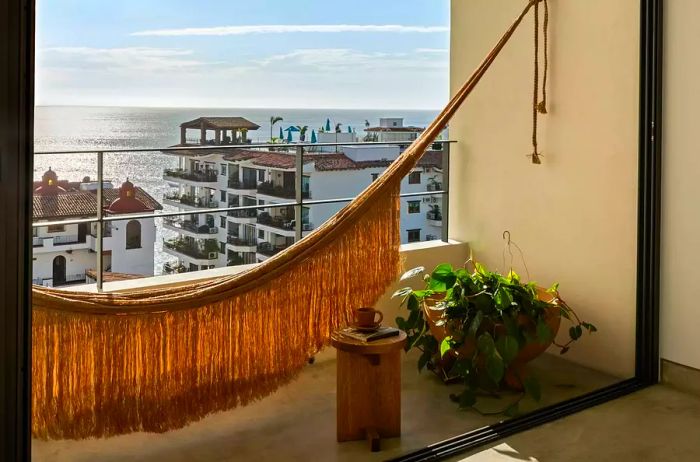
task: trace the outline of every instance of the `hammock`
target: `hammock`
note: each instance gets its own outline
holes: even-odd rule
[[[256,267],[237,275],[192,283],[179,287],[142,289],[121,293],[80,293],[33,286],[32,363],[32,429],[34,437],[47,439],[102,437],[138,431],[163,432],[184,426],[213,412],[227,410],[266,396],[296,377],[309,357],[327,345],[332,331],[348,322],[352,307],[373,305],[400,273],[400,180],[408,174],[483,76],[530,9],[543,0],[531,0],[488,56],[435,120],[409,148],[364,192],[313,233]]]

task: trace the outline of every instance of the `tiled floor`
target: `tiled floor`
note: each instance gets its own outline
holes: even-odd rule
[[[543,462],[590,462],[693,462],[700,461],[700,398],[663,386],[655,386],[523,433],[518,434],[504,441],[513,451],[481,451],[470,457],[463,455],[449,461],[480,462],[525,461],[533,459]]]
[[[319,355],[315,364],[306,367],[299,379],[265,399],[246,407],[214,415],[180,430],[158,435],[141,433],[100,440],[75,441],[33,442],[33,462],[121,462],[130,461],[157,462],[204,461],[208,462],[251,461],[379,461],[497,421],[501,417],[483,416],[473,411],[459,411],[448,398],[449,394],[459,390],[459,386],[445,386],[429,372],[417,373],[415,354],[407,355],[403,364],[402,397],[402,437],[383,441],[381,453],[369,453],[364,442],[337,443],[335,439],[335,405],[336,371],[334,350],[327,350]],[[531,369],[542,381],[544,401],[540,405],[550,404],[613,383],[616,379],[601,373],[577,366],[556,356],[546,355],[537,360]],[[504,406],[505,399],[485,404],[484,411]]]

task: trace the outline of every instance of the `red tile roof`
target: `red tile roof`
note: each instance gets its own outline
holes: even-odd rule
[[[344,153],[321,154],[307,153],[304,158],[304,164],[314,163],[316,171],[359,170],[369,168],[380,168],[389,166],[391,161],[386,160],[366,161],[356,162],[349,158]],[[286,153],[248,150],[237,150],[236,152],[225,155],[224,159],[228,161],[248,161],[257,166],[285,169],[295,169],[295,154]],[[419,166],[426,167],[440,167],[442,163],[442,151],[427,151],[419,162]]]
[[[33,219],[38,220],[49,220],[69,218],[88,217],[94,217],[97,213],[97,205],[96,192],[92,191],[80,191],[73,190],[54,195],[38,196],[33,196]],[[162,210],[162,205],[140,187],[136,188],[136,198],[144,204],[150,210]],[[119,189],[113,188],[103,190],[103,196],[105,207],[108,207],[113,201],[119,197]]]

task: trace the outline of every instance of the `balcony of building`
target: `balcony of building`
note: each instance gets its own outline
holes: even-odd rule
[[[171,193],[163,196],[163,203],[169,205],[182,209],[187,210],[218,208],[220,203],[212,198],[198,197],[189,194]]]
[[[163,240],[163,251],[168,254],[176,257],[185,262],[194,264],[200,266],[211,266],[216,265],[219,257],[219,248],[216,240],[207,240],[203,242],[197,241],[190,239]]]
[[[426,220],[427,224],[433,226],[437,227],[441,227],[443,218],[442,213],[439,206],[431,206],[434,208],[426,213]]]
[[[227,246],[231,251],[238,252],[243,252],[248,253],[256,251],[257,239],[250,237],[241,237],[237,235],[227,235]]]
[[[165,275],[180,274],[188,272],[188,267],[178,260],[174,262],[165,262],[163,265],[163,274]]]
[[[216,235],[220,229],[215,226],[211,226],[207,224],[201,225],[189,220],[180,219],[178,218],[167,217],[163,219],[163,227],[172,231],[174,231],[182,235],[200,239],[211,239],[212,235]]]
[[[216,188],[218,179],[218,174],[216,170],[196,170],[174,169],[166,169],[163,174],[164,180],[178,184],[182,184],[192,186]]]
[[[257,193],[271,198],[294,199],[296,198],[296,189],[292,186],[287,186],[276,184],[268,181],[258,184],[257,189]],[[305,189],[302,189],[302,199],[311,199],[309,188]]]
[[[254,179],[246,179],[240,180],[237,178],[229,178],[227,183],[228,189],[236,191],[240,193],[247,194],[255,194],[257,186],[257,181]]]

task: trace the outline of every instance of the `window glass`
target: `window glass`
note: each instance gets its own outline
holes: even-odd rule
[[[420,201],[408,201],[408,213],[411,214],[420,213]]]

